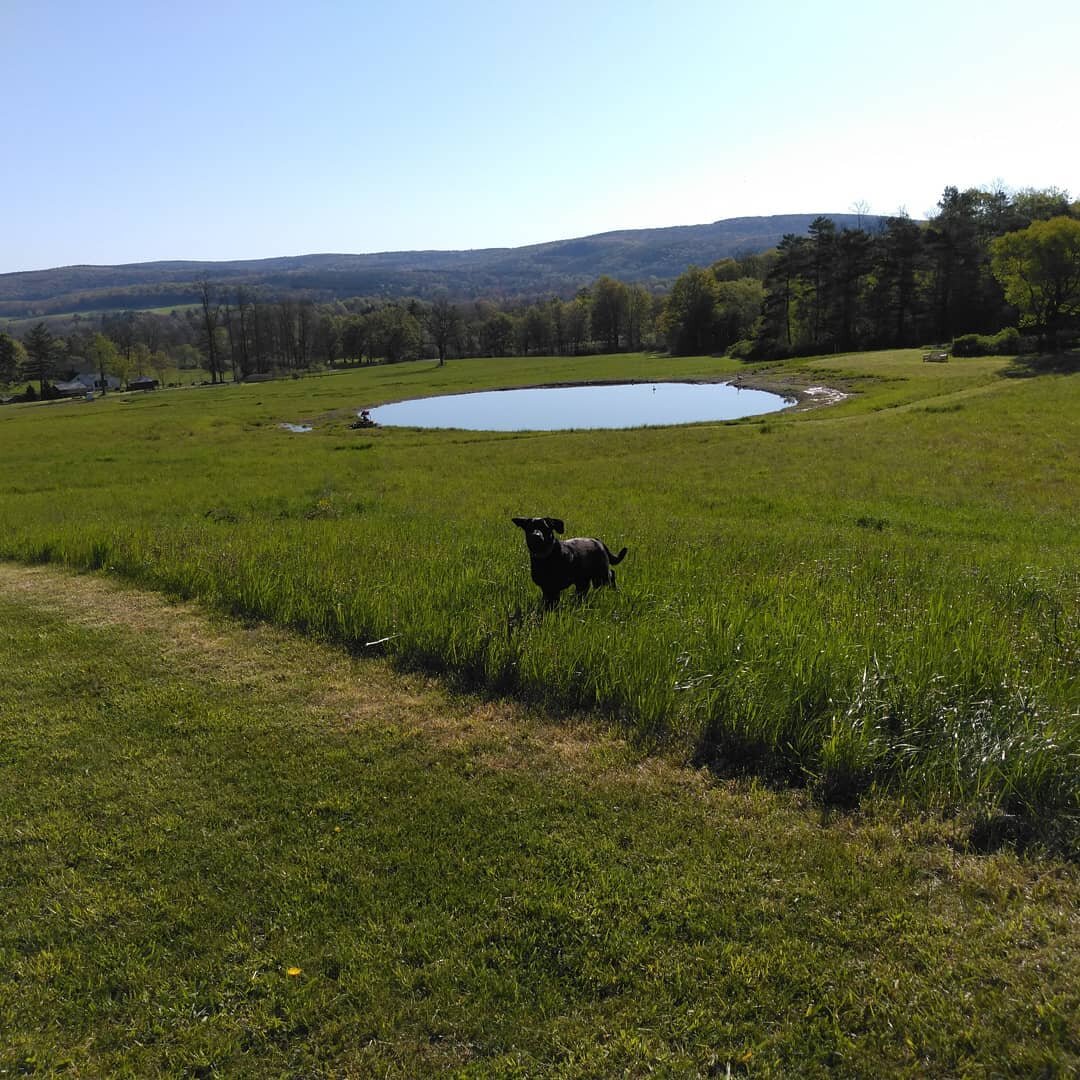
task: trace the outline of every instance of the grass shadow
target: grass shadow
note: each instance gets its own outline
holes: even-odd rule
[[[426,359],[411,361],[401,361],[393,363],[386,362],[369,366],[385,370],[393,370],[395,375],[429,375],[440,368],[438,359]]]
[[[1004,378],[1030,378],[1042,375],[1057,374],[1074,374],[1080,371],[1080,350],[1068,350],[1058,353],[1023,355],[1017,357],[1001,372]]]
[[[970,853],[986,855],[1007,851],[1020,855],[1047,855],[1080,865],[1080,818],[1075,815],[1060,815],[1044,820],[1037,820],[1029,815],[996,812],[978,815],[973,822],[961,848]]]
[[[764,739],[747,733],[731,729],[717,719],[708,724],[696,741],[689,759],[692,767],[705,769],[717,779],[756,779],[768,789],[778,791],[806,787],[807,775],[796,763],[787,759]]]

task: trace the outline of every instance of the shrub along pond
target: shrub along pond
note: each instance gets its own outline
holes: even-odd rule
[[[731,420],[778,411],[791,405],[794,401],[772,393],[721,383],[656,382],[546,387],[489,391],[416,399],[385,405],[371,410],[371,418],[379,425],[495,431],[594,429],[686,424],[698,422]]]

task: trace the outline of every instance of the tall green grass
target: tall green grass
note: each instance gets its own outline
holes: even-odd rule
[[[630,358],[411,365],[297,383],[178,392],[141,400],[7,410],[0,419],[0,555],[110,571],[148,585],[321,635],[453,677],[467,686],[520,696],[555,709],[600,711],[646,743],[673,745],[714,768],[812,785],[826,802],[851,806],[872,789],[975,816],[986,828],[1023,838],[1047,827],[1070,831],[1080,810],[1080,544],[1080,470],[1070,448],[1080,444],[1080,377],[1002,380],[1001,361],[976,360],[926,372],[916,352],[772,366],[761,379],[837,382],[861,392],[835,409],[743,423],[629,431],[507,435],[400,430],[350,431],[351,408],[415,394],[480,386],[612,377],[701,376],[719,362]],[[631,547],[618,588],[542,615],[512,514],[559,514],[570,529]],[[291,436],[275,425],[297,418],[315,422],[312,434]]]

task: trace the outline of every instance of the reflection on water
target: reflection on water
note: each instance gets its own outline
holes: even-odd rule
[[[779,411],[793,402],[775,394],[719,383],[679,383],[675,382],[539,388],[480,392],[397,402],[370,410],[372,420],[381,425],[495,431],[625,428],[652,425],[673,425],[733,419]]]

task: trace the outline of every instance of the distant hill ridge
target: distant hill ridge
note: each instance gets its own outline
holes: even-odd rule
[[[65,312],[148,308],[195,302],[196,282],[205,279],[227,287],[258,288],[273,296],[302,295],[322,300],[360,296],[429,298],[443,290],[456,299],[531,297],[552,294],[568,295],[605,273],[629,283],[659,284],[673,280],[691,264],[706,265],[724,257],[762,252],[777,245],[785,233],[804,234],[815,217],[827,216],[839,226],[875,229],[882,218],[863,214],[799,214],[725,219],[708,224],[617,231],[521,247],[447,251],[410,251],[363,254],[318,254],[251,260],[217,261],[177,260],[106,266],[83,265],[0,275],[0,317],[21,318]]]

